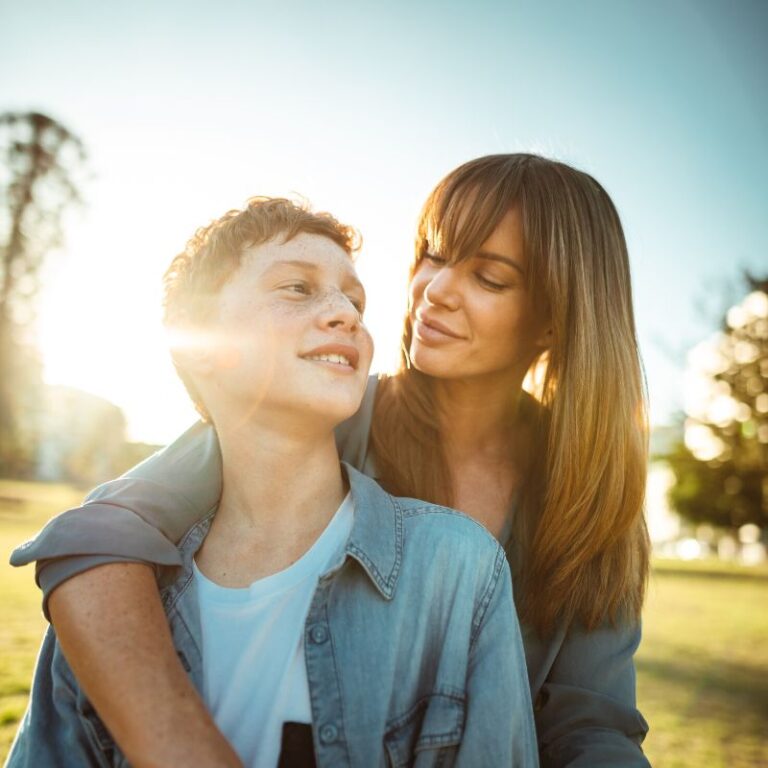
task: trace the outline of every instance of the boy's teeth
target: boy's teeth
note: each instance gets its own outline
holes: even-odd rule
[[[330,362],[338,364],[350,365],[348,358],[346,356],[337,354],[322,354],[320,355],[312,355],[308,357],[308,359],[322,361]]]

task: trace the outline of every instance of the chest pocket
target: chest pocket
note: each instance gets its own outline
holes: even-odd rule
[[[384,741],[391,768],[450,768],[454,763],[457,750],[463,735],[465,715],[465,699],[457,695],[433,694],[422,699],[404,715],[389,723]]]

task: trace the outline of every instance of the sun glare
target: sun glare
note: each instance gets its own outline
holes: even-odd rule
[[[166,211],[165,216],[148,220],[146,229],[125,228],[121,216],[131,203],[127,199],[93,206],[78,228],[69,233],[66,254],[52,260],[45,274],[38,319],[38,337],[44,365],[44,377],[47,384],[75,387],[118,404],[127,417],[129,439],[160,443],[168,442],[198,418],[170,360],[169,345],[194,341],[188,337],[168,336],[161,323],[161,276],[168,263],[194,229],[193,214]],[[364,232],[364,247],[355,264],[369,295],[365,320],[377,344],[372,371],[390,371],[396,366],[406,295],[405,286],[411,236],[408,225],[399,232],[375,222],[366,228],[366,221],[376,222],[375,217],[365,217],[351,205],[333,204],[333,200],[312,201],[318,209],[338,211],[341,219],[353,221]],[[208,206],[212,216],[235,203],[216,200]],[[117,230],[123,233],[118,242],[111,234]]]

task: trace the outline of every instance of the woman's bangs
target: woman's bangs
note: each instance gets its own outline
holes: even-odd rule
[[[448,264],[456,264],[476,254],[491,235],[508,211],[517,204],[518,193],[517,185],[512,185],[507,178],[471,178],[448,179],[442,189],[438,190],[424,220],[424,237],[426,249],[446,259]]]

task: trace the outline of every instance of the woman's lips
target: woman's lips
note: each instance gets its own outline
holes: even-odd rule
[[[453,341],[460,340],[462,337],[440,322],[428,317],[424,317],[417,314],[414,323],[414,334],[420,340],[427,343],[445,343]]]

